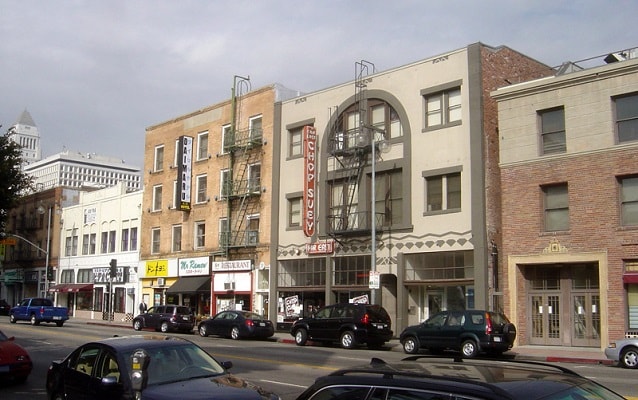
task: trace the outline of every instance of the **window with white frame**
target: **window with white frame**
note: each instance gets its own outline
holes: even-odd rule
[[[220,171],[220,196],[221,198],[225,198],[232,194],[232,183],[230,180],[230,171],[227,169],[225,169]]]
[[[227,218],[220,218],[219,221],[219,246],[224,247],[224,246],[228,246],[230,243],[230,230],[228,220]]]
[[[206,229],[205,221],[198,221],[196,222],[195,223],[194,229],[195,235],[195,249],[202,249],[205,247]]]
[[[152,210],[153,211],[160,211],[162,207],[162,185],[157,185],[153,187]]]
[[[288,228],[298,228],[302,226],[302,197],[297,195],[293,197],[288,198]]]
[[[107,233],[106,231],[101,233],[101,253],[104,254],[108,253],[108,231]]]
[[[169,204],[169,208],[175,209],[175,208],[179,207],[181,202],[180,198],[180,194],[177,180],[174,180],[173,183],[172,204]]]
[[[91,255],[96,254],[96,245],[97,237],[96,233],[91,233],[89,236],[89,254]]]
[[[294,158],[303,156],[303,126],[289,129],[288,134],[289,142],[288,155],[290,158]]]
[[[164,167],[164,145],[160,145],[155,147],[154,156],[154,167],[153,171],[155,172],[162,171]]]
[[[566,150],[566,142],[565,121],[564,108],[562,107],[552,109],[539,111],[538,113],[540,121],[541,149],[542,154],[564,153]]]
[[[114,230],[112,230],[108,232],[108,252],[111,253],[115,252],[116,246],[116,231]]]
[[[258,139],[263,137],[262,118],[261,114],[260,116],[251,117],[249,120],[250,137],[251,141],[253,139]]]
[[[568,190],[568,186],[565,182],[564,184],[550,185],[542,187],[544,198],[544,229],[546,232],[565,231],[569,229],[569,211]]]
[[[130,229],[130,242],[129,247],[130,251],[134,251],[138,250],[138,229],[137,227],[133,227],[131,228]]]
[[[455,82],[448,85],[444,85],[434,88],[421,91],[424,101],[425,110],[424,113],[425,130],[441,128],[460,124],[462,116],[461,101],[461,89],[460,82]]]
[[[620,143],[638,140],[638,94],[634,93],[632,94],[620,96],[613,99],[615,107],[616,126],[618,141]]]
[[[461,207],[461,172],[455,168],[451,170],[435,171],[429,171],[422,174],[425,179],[425,192],[426,206],[425,213],[436,213],[448,211],[460,211]]]
[[[256,193],[260,192],[261,188],[261,164],[251,164],[248,168],[248,192],[252,193]]]
[[[204,175],[198,175],[196,178],[196,203],[204,203],[208,200],[207,189],[207,175],[203,174]]]
[[[121,251],[124,252],[129,251],[129,234],[130,232],[129,228],[123,228],[121,234]]]
[[[259,215],[252,215],[247,218],[246,245],[257,245],[259,242]]]
[[[172,228],[172,252],[180,252],[182,249],[182,226],[180,225],[174,225]]]
[[[621,219],[622,226],[633,226],[638,225],[638,177],[633,176],[631,177],[624,177],[619,179],[620,187],[620,197]]]
[[[90,241],[89,240],[89,234],[83,234],[82,245],[82,255],[88,255]]]
[[[151,254],[159,254],[160,252],[160,228],[152,228],[151,231]]]
[[[222,126],[221,138],[222,136],[222,154],[227,153],[230,146],[231,147],[234,143],[234,138],[231,132],[231,125],[229,124]]]
[[[206,132],[201,132],[198,134],[197,147],[197,160],[203,160],[208,158],[208,131],[204,131]]]

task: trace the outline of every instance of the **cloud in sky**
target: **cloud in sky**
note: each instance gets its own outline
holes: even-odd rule
[[[229,98],[234,75],[250,76],[253,90],[275,82],[305,93],[353,80],[355,61],[367,60],[381,71],[456,49],[479,41],[492,46],[505,45],[552,66],[638,46],[633,27],[638,10],[638,2],[626,0],[534,1],[512,0],[508,1],[336,0],[309,1],[291,0],[180,1],[161,0],[57,1],[0,1],[0,122],[3,134],[26,107],[40,129],[44,157],[68,149],[121,158],[142,168],[145,128]]]

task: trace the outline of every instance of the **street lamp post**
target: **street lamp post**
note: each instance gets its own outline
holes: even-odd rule
[[[45,290],[44,297],[48,297],[49,281],[48,273],[50,268],[49,264],[50,258],[50,237],[52,212],[52,208],[50,205],[48,208],[47,239],[47,241],[45,255],[46,255],[45,262]],[[38,206],[38,211],[40,214],[44,214],[44,209],[42,206]]]

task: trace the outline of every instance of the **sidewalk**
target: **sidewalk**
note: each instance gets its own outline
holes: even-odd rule
[[[515,358],[513,359],[547,362],[582,363],[609,365],[614,363],[605,357],[603,350],[596,348],[574,347],[546,346],[532,346],[527,345],[515,347],[503,355]],[[112,321],[95,320],[76,318],[72,317],[69,321],[76,323],[85,323],[90,325],[113,326],[128,328],[132,328],[132,324],[119,321]],[[286,331],[276,331],[272,339],[278,342],[283,343],[294,344],[294,338]],[[399,339],[394,339],[386,344],[393,351],[403,352]],[[308,345],[313,345],[310,341]]]

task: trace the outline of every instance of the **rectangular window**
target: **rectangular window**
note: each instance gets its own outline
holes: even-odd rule
[[[198,134],[197,148],[197,160],[203,160],[208,158],[208,131],[206,131]]]
[[[544,110],[539,112],[542,154],[564,153],[566,150],[566,144],[565,121],[564,109],[563,107],[550,110]]]
[[[614,99],[616,115],[616,126],[619,143],[630,141],[638,140],[638,94],[633,94]]]
[[[402,181],[402,171],[394,171],[379,173],[376,174],[375,195],[375,227],[388,227],[402,222],[403,216]]]
[[[96,254],[96,245],[97,235],[94,233],[93,233],[89,235],[91,236],[90,237],[89,254],[93,255]]]
[[[303,156],[303,127],[299,127],[289,130],[289,157],[292,158]]]
[[[196,203],[204,203],[208,200],[207,191],[207,175],[200,175],[196,177],[196,191],[197,195],[196,198]]]
[[[253,164],[248,166],[248,188],[247,193],[259,193],[261,190],[261,164]]]
[[[121,251],[123,252],[128,251],[129,247],[129,228],[124,228],[126,229],[122,229],[121,240]]]
[[[230,236],[228,220],[227,218],[220,218],[219,223],[219,246],[222,247],[228,246],[230,243]]]
[[[234,141],[234,136],[231,131],[231,125],[224,125],[226,126],[222,126],[222,154],[226,153],[229,151],[229,147],[230,147],[234,144],[235,140]]]
[[[253,117],[249,119],[250,139],[252,140],[259,139],[263,137],[262,118],[262,116],[256,116],[258,117]]]
[[[163,170],[164,154],[164,145],[160,145],[155,147],[154,160],[154,167],[153,171],[156,172],[161,171]]]
[[[330,183],[330,200],[328,216],[329,231],[334,232],[356,230],[363,225],[362,217],[360,214],[358,204],[358,192],[356,183],[344,181],[337,181]]]
[[[115,252],[116,244],[116,231],[112,230],[114,231],[109,231],[109,235],[108,242],[109,240],[108,247],[108,252],[111,253]]]
[[[151,254],[159,254],[160,250],[160,228],[153,228],[151,231]]]
[[[130,251],[137,251],[138,249],[138,227],[134,227],[130,229]]]
[[[205,246],[205,235],[206,237],[205,222],[203,221],[199,221],[195,223],[195,248],[198,249],[203,249]]]
[[[153,187],[153,196],[152,211],[160,211],[162,207],[162,185],[157,185]]]
[[[180,225],[174,225],[172,228],[172,252],[180,252],[182,249],[182,226]]]
[[[108,232],[102,232],[101,235],[101,252],[102,254],[106,254],[108,251]]]
[[[434,93],[428,93],[424,94],[425,114],[425,129],[444,127],[450,125],[456,125],[460,123],[462,118],[461,99],[461,91],[459,86]]]
[[[302,221],[302,201],[301,197],[297,197],[288,199],[288,227],[301,227]]]
[[[621,218],[623,226],[631,226],[638,225],[638,177],[629,177],[620,179],[621,199]]]
[[[229,196],[231,193],[232,186],[232,182],[230,180],[230,174],[228,169],[220,171],[220,194],[221,198],[225,198]]]
[[[247,221],[246,242],[247,245],[255,245],[259,244],[259,216],[258,215],[254,216],[249,216]]]
[[[89,236],[88,234],[84,234],[83,236],[82,245],[82,255],[88,255],[89,247]]]
[[[461,172],[454,172],[452,173],[429,176],[425,176],[426,204],[426,213],[435,213],[443,211],[460,211],[461,207]]]
[[[569,229],[568,185],[566,184],[561,184],[559,185],[545,186],[543,189],[544,199],[545,231],[549,232],[560,231],[564,231]]]

